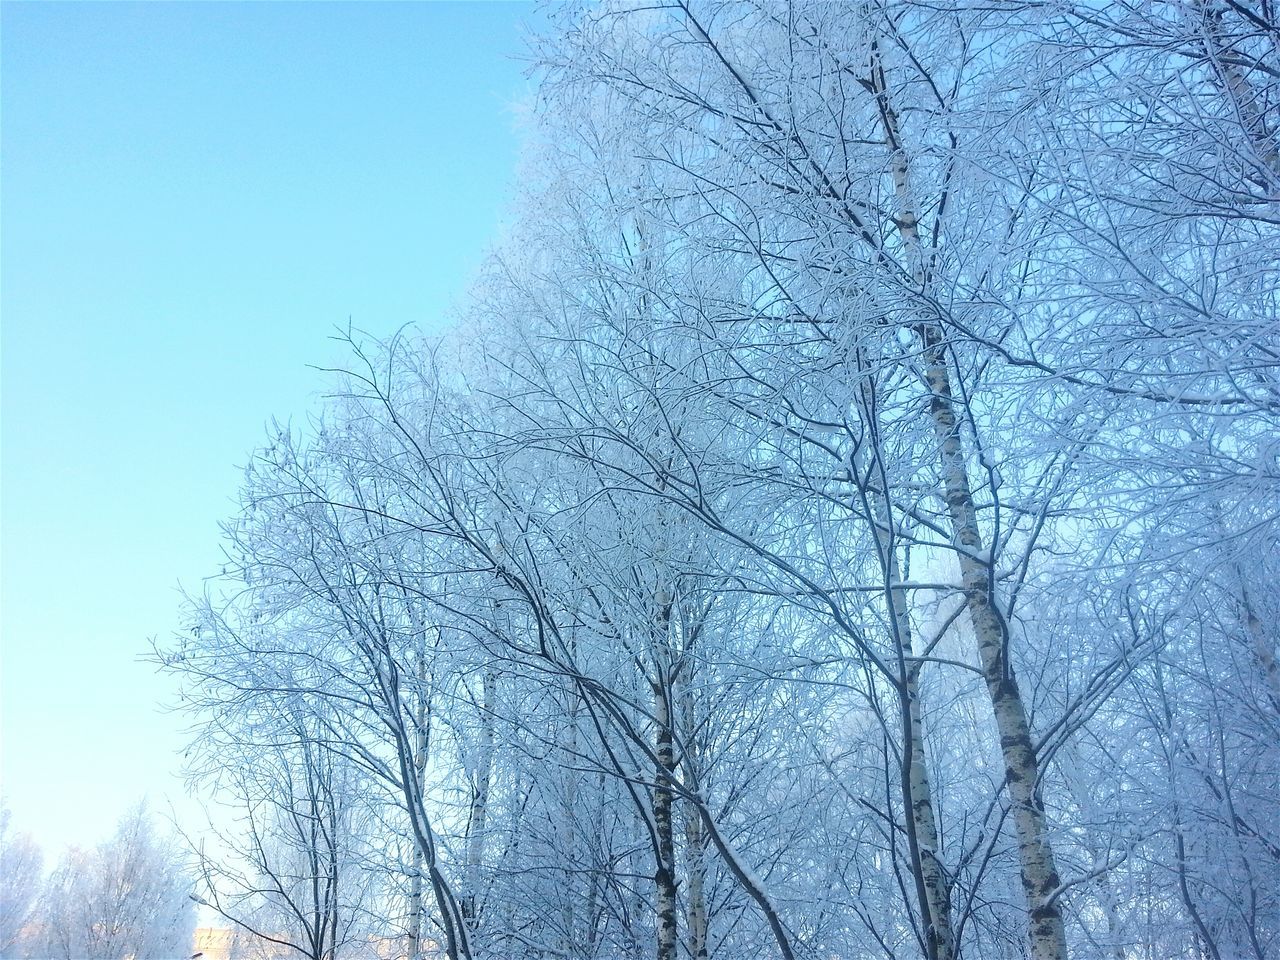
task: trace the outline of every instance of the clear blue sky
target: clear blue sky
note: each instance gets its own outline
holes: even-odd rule
[[[152,636],[166,637],[178,626],[179,584],[194,588],[218,566],[218,522],[232,511],[242,466],[270,416],[299,417],[315,403],[322,377],[308,367],[340,355],[327,337],[350,317],[357,327],[381,333],[408,323],[442,327],[496,232],[514,173],[517,145],[515,106],[529,96],[521,39],[532,8],[508,3],[340,4],[4,4],[2,10],[2,193],[0,307],[2,331],[0,682],[0,784],[18,828],[32,831],[53,857],[65,842],[94,843],[135,798],[178,796],[179,719],[157,709],[171,689],[138,659]]]

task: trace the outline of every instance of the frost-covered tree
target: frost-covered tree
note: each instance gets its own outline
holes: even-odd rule
[[[223,828],[203,830],[195,852],[199,877],[195,898],[251,937],[289,949],[310,960],[332,960],[380,929],[370,920],[378,905],[375,901],[377,877],[368,853],[369,813],[358,771],[338,752],[328,749],[322,716],[311,717],[294,710],[294,714],[239,733],[231,743],[203,746],[202,757],[212,768],[200,780],[203,792],[218,799],[217,805],[230,822]]]
[[[191,895],[193,877],[183,844],[158,829],[145,806],[141,804],[122,818],[112,838],[91,849],[72,848],[57,864],[41,890],[38,918],[40,942],[34,950],[38,955],[75,960],[83,957],[104,960],[126,956],[156,960],[185,955],[190,945],[195,915]]]
[[[32,932],[28,925],[32,919],[42,878],[43,857],[39,847],[29,835],[14,833],[10,810],[5,806],[0,808],[0,957],[17,957],[23,955],[25,944]]]
[[[228,526],[225,590],[194,606],[196,633],[167,654],[198,710],[229,725],[300,710],[323,719],[325,747],[350,761],[394,813],[384,816],[411,957],[436,941],[451,959],[487,957],[1033,957],[1270,958],[1278,945],[1276,573],[1280,327],[1274,10],[1264,2],[1004,4],[891,0],[844,4],[682,0],[557,8],[535,49],[543,74],[513,225],[480,279],[462,327],[443,338],[352,339],[321,416],[307,431],[276,431],[247,472],[242,511]]]

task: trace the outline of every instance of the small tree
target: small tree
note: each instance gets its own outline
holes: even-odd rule
[[[330,960],[364,933],[366,902],[371,892],[372,874],[360,866],[357,846],[361,840],[354,769],[343,758],[327,749],[318,732],[319,722],[298,712],[272,743],[238,743],[235,752],[214,756],[226,762],[226,775],[217,786],[237,812],[238,828],[218,834],[222,850],[198,849],[201,902],[241,929],[266,942],[286,947],[311,960]]]

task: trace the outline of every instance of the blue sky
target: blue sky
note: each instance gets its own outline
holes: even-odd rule
[[[0,421],[0,644],[0,785],[19,829],[33,832],[52,857],[65,842],[94,843],[136,798],[176,798],[180,719],[157,708],[172,692],[140,658],[152,636],[166,637],[178,626],[179,584],[195,589],[219,564],[217,523],[233,510],[241,469],[270,416],[298,418],[314,407],[324,379],[308,366],[340,357],[329,337],[341,324],[384,333],[409,323],[442,328],[498,229],[513,178],[518,143],[516,106],[531,95],[521,41],[533,8],[517,3],[327,4],[7,4],[3,4],[0,304],[3,417]]]

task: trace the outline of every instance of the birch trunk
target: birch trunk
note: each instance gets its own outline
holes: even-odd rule
[[[574,818],[578,800],[577,787],[577,774],[570,769],[564,775],[563,807],[557,826],[557,843],[560,855],[570,864],[577,864],[577,839],[574,827]],[[566,956],[571,956],[577,945],[576,878],[567,870],[564,876],[565,887],[561,896],[561,946]],[[579,697],[575,692],[570,694],[572,704],[568,713],[565,735],[565,757],[576,757],[578,752],[578,725]]]
[[[1066,960],[1065,926],[1055,895],[1061,882],[1045,826],[1043,803],[1039,789],[1040,771],[1023,700],[1008,657],[1008,627],[994,604],[995,586],[978,522],[959,421],[956,415],[942,324],[923,314],[914,326],[923,348],[929,397],[928,413],[934,428],[943,489],[961,573],[962,587],[997,728],[1018,843],[1022,881],[1027,904],[1031,953],[1034,960]],[[898,213],[895,221],[913,281],[922,291],[927,284],[929,272],[918,237],[918,210],[911,182],[910,165],[878,46],[873,43],[870,86],[876,98],[891,162]]]
[[[687,882],[686,907],[686,946],[691,960],[708,960],[708,917],[705,893],[707,841],[702,820],[697,811],[689,811],[685,817],[684,829]],[[691,666],[686,666],[678,691],[685,748],[682,763],[688,772],[687,781],[698,786],[702,783],[701,755],[697,733],[698,723]]]
[[[406,723],[400,679],[394,659],[388,658],[378,663],[378,694],[386,711],[383,719],[390,729],[395,748],[395,760],[415,842],[422,853],[422,858],[440,914],[440,923],[445,939],[445,951],[450,960],[471,960],[472,954],[469,931],[458,899],[439,865],[437,841],[427,813],[424,784],[417,760],[422,754],[415,755],[422,727],[415,731],[412,722]]]
[[[1028,906],[1031,952],[1035,960],[1065,960],[1067,955],[1064,922],[1055,897],[1060,881],[1053,852],[1046,833],[1043,803],[1039,790],[1040,771],[1023,699],[1009,660],[1007,625],[994,604],[994,586],[978,522],[939,328],[927,323],[919,330],[925,346],[930,397],[929,410],[938,444],[945,496],[960,567],[964,596],[978,648],[981,668],[994,712],[1018,842],[1023,886]]]
[[[708,960],[709,955],[708,938],[708,917],[705,894],[707,840],[704,834],[701,818],[695,813],[687,818],[685,832],[688,885],[687,929],[686,938],[689,955],[694,960]]]
[[[1280,187],[1280,153],[1275,136],[1274,115],[1270,118],[1257,107],[1262,100],[1242,68],[1240,51],[1233,49],[1232,38],[1224,36],[1222,30],[1223,20],[1227,12],[1227,4],[1208,4],[1200,1],[1194,9],[1200,19],[1202,40],[1215,76],[1241,124],[1249,150],[1256,162],[1256,169],[1265,175],[1272,188]]]
[[[950,887],[940,858],[938,832],[925,754],[918,667],[910,665],[906,672],[903,695],[907,705],[907,743],[908,749],[906,781],[910,791],[903,799],[909,806],[919,857],[918,870],[925,894],[922,912],[926,914],[926,943],[929,954],[937,960],[951,960],[954,955],[954,937],[951,920]],[[906,656],[912,656],[909,634],[903,648]]]
[[[414,842],[412,854],[409,899],[409,927],[406,960],[422,960],[422,927],[423,855],[421,846]],[[419,662],[418,676],[419,686],[419,700],[415,718],[416,724],[413,768],[418,781],[419,790],[424,789],[423,781],[429,748],[429,728],[430,716],[427,697],[424,692],[426,688],[425,656]]]
[[[950,887],[940,856],[940,842],[925,751],[921,696],[919,686],[920,664],[914,661],[913,632],[897,552],[896,529],[886,492],[889,484],[876,442],[874,456],[882,492],[870,495],[874,502],[872,528],[885,580],[885,594],[898,661],[898,691],[903,758],[900,784],[911,865],[922,922],[926,957],[930,960],[951,960],[954,955],[954,935],[951,920]],[[874,406],[868,393],[872,387],[864,385],[861,395],[861,414],[870,431],[875,433]]]
[[[494,741],[493,714],[496,686],[496,678],[492,670],[485,670],[483,677],[483,697],[477,767],[473,785],[466,853],[466,892],[463,902],[463,915],[473,930],[477,927],[482,864],[484,855]]]
[[[422,852],[415,843],[412,859],[409,900],[409,927],[407,951],[407,960],[421,960],[422,902]]]
[[[675,761],[672,731],[669,639],[672,599],[665,587],[660,587],[657,593],[657,614],[654,632],[653,710],[656,727],[655,755],[656,759],[653,816],[657,842],[655,871],[656,917],[656,960],[675,960],[677,943],[675,863],[672,774]]]
[[[587,896],[584,921],[586,926],[584,956],[590,960],[596,956],[597,941],[599,934],[599,916],[600,912],[598,878],[595,874],[588,878]],[[604,834],[603,811],[593,821],[590,841],[594,846]],[[606,774],[600,771],[596,778],[595,788],[597,796],[604,797],[606,786]]]
[[[1244,623],[1266,685],[1267,693],[1273,709],[1280,715],[1280,667],[1277,663],[1272,643],[1265,630],[1261,619],[1247,589],[1244,584],[1243,572],[1238,570]]]

